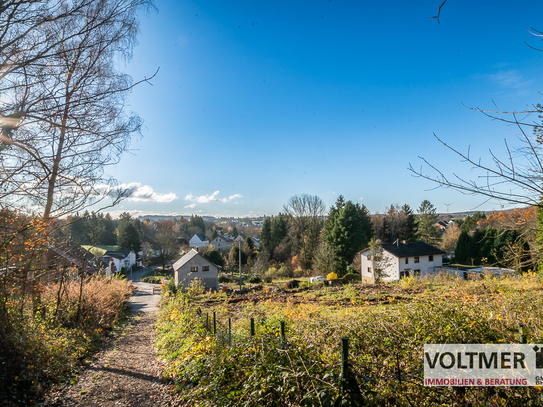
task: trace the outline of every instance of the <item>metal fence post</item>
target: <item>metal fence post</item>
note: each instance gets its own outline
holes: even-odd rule
[[[251,336],[254,336],[255,334],[255,329],[254,318],[251,318],[250,321],[250,326]]]
[[[228,331],[229,343],[230,345],[232,341],[231,330],[231,318],[229,318],[228,321]]]
[[[342,347],[342,358],[341,367],[342,365],[341,376],[342,382],[346,385],[347,385],[349,377],[349,365],[348,367],[349,352],[348,347],[349,349],[349,338],[343,337],[341,337]]]
[[[205,327],[207,331],[209,328],[209,316],[207,312],[206,314],[206,322]]]
[[[527,339],[527,335],[526,328],[524,323],[518,323],[519,341],[519,343],[524,344],[526,343]]]
[[[280,322],[281,336],[282,340],[282,344],[285,345],[286,341],[285,330],[285,322],[283,321]]]
[[[214,310],[213,315],[213,332],[215,336],[216,334],[217,329],[216,318],[216,313]]]

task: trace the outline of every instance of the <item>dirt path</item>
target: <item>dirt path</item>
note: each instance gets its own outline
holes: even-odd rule
[[[48,406],[169,406],[174,404],[169,395],[167,385],[160,383],[160,366],[158,362],[152,345],[154,337],[153,326],[156,320],[157,305],[160,295],[152,295],[152,285],[143,283],[135,283],[136,290],[131,300],[132,315],[129,317],[127,325],[106,341],[100,352],[94,355],[91,362],[82,367],[77,383],[64,386],[51,393],[41,405]]]

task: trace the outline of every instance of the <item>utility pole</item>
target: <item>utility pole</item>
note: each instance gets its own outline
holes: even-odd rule
[[[238,240],[239,258],[239,278],[240,288],[240,292],[241,294],[242,286],[242,280],[241,263],[241,250],[240,243],[241,245],[241,240]]]

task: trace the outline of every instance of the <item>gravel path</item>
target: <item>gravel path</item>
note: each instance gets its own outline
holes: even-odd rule
[[[169,406],[175,404],[168,393],[168,386],[161,383],[160,378],[161,367],[154,350],[153,345],[154,335],[153,326],[156,320],[157,303],[161,296],[152,294],[152,285],[144,283],[135,283],[136,289],[131,300],[132,313],[125,327],[117,332],[105,342],[100,351],[93,356],[92,362],[83,366],[75,384],[66,385],[50,393],[41,406]]]

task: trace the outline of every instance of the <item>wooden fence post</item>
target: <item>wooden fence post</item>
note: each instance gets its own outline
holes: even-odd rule
[[[251,336],[254,336],[255,334],[255,329],[254,318],[251,318],[250,321],[250,326]]]
[[[524,344],[527,342],[527,334],[526,330],[525,325],[524,323],[518,323],[519,341],[519,343]]]
[[[228,331],[229,343],[230,345],[232,341],[231,332],[231,318],[229,318],[228,321]]]
[[[285,322],[283,321],[281,321],[280,323],[281,335],[283,347],[286,343],[285,326]]]
[[[213,315],[213,332],[215,336],[216,334],[217,329],[216,320],[216,313],[214,310]]]

